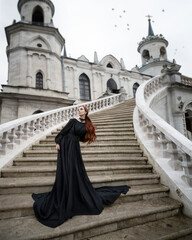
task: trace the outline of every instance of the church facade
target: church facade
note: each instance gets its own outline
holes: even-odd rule
[[[21,20],[18,22],[14,21],[13,24],[5,28],[8,46],[7,45],[8,69],[8,80],[7,85],[2,85],[3,90],[0,94],[0,99],[1,109],[0,116],[1,124],[18,118],[45,111],[78,103],[94,100],[99,98],[108,94],[115,94],[125,90],[128,99],[134,97],[138,86],[155,75],[160,74],[164,64],[171,64],[167,59],[167,55],[166,48],[169,42],[161,35],[154,35],[149,17],[149,29],[148,36],[141,41],[138,47],[138,51],[141,55],[142,64],[141,68],[135,67],[130,71],[126,69],[123,59],[117,60],[113,55],[108,55],[99,60],[96,51],[94,54],[94,60],[90,61],[83,55],[76,59],[67,57],[65,46],[65,40],[53,23],[53,18],[55,10],[53,3],[49,0],[18,0],[18,9]],[[61,54],[64,48],[64,55]]]

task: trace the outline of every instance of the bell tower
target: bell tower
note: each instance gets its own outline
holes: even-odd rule
[[[168,41],[164,38],[162,34],[156,35],[154,34],[151,23],[151,17],[152,16],[148,15],[148,33],[147,37],[143,37],[142,41],[140,42],[137,50],[141,55],[142,66],[139,68],[139,72],[147,74],[154,76],[160,74],[164,64],[170,64],[170,63],[167,58],[167,51]]]
[[[21,21],[28,23],[39,25],[42,25],[53,26],[52,18],[54,14],[55,10],[53,3],[49,0],[40,1],[36,0],[20,0],[18,3],[18,10],[21,16]]]
[[[18,9],[21,19],[19,22],[14,22],[12,25],[5,28],[8,45],[7,47],[8,67],[8,86],[27,87],[30,92],[29,88],[36,89],[47,89],[61,91],[63,90],[61,52],[65,41],[58,29],[54,27],[52,18],[53,18],[55,10],[53,3],[49,0],[18,0]]]

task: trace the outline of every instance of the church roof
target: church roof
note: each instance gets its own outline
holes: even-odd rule
[[[154,36],[154,33],[152,28],[150,16],[148,19],[148,36]]]
[[[147,37],[143,37],[142,40],[143,41],[140,41],[138,45],[138,50],[137,48],[138,52],[139,52],[142,46],[147,43],[154,41],[159,41],[157,42],[161,41],[165,43],[166,45],[167,46],[168,46],[168,42],[164,37],[162,34],[156,35],[154,35],[153,29],[151,23],[150,15],[146,16],[148,17],[148,33]]]

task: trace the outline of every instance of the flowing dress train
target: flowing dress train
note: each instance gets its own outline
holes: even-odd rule
[[[57,156],[57,167],[55,181],[52,189],[50,192],[35,194],[33,192],[32,197],[34,200],[33,208],[38,221],[47,226],[54,228],[60,225],[68,219],[76,215],[97,215],[101,213],[104,208],[103,205],[110,205],[119,197],[121,193],[126,194],[130,187],[126,185],[116,186],[105,186],[97,188],[93,187],[87,175],[81,153],[79,141],[83,141],[86,133],[85,123],[81,123],[76,118],[71,118],[66,125],[55,138],[56,143],[60,144],[60,149]]]

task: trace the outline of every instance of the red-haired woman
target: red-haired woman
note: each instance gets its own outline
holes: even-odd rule
[[[101,213],[103,209],[103,205],[107,205],[111,204],[119,197],[121,193],[126,194],[130,187],[126,185],[118,186],[106,186],[94,189],[87,175],[82,158],[79,141],[90,143],[96,140],[95,128],[92,122],[88,116],[88,110],[84,105],[78,108],[79,119],[74,118],[70,119],[66,125],[55,138],[56,148],[58,151],[56,176],[54,184],[51,192],[38,194],[32,194],[32,196],[35,201],[33,206],[36,217],[43,224],[53,228],[58,226],[68,219],[76,215],[97,215]]]

